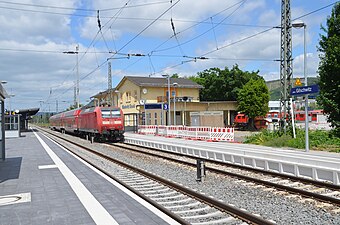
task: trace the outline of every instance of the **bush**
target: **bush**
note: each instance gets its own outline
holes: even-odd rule
[[[274,132],[270,132],[266,130],[264,130],[260,133],[247,137],[244,143],[248,143],[267,146],[276,147],[288,147],[301,149],[305,149],[305,131],[297,128],[296,133],[296,137],[294,140],[289,129],[286,135],[279,131]],[[310,149],[315,150],[322,150],[336,152],[340,152],[340,138],[336,137],[332,132],[320,130],[314,131],[309,131],[309,139]]]

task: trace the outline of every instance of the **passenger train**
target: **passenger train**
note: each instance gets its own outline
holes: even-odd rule
[[[60,113],[50,117],[50,128],[65,133],[65,132],[81,136],[82,137],[87,137],[91,138],[91,141],[101,141],[124,142],[124,118],[123,113],[121,109],[116,107],[91,107],[89,108],[82,108],[76,109],[69,111]]]

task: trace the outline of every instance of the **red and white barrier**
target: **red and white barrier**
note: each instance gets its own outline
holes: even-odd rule
[[[211,127],[210,138],[208,141],[234,141],[234,128],[232,127],[220,128],[222,127],[213,127],[212,129]]]
[[[207,140],[211,137],[210,136],[211,127],[187,127],[187,134],[185,138],[192,140]]]
[[[138,133],[140,134],[149,135],[147,134],[155,135],[157,130],[157,125],[141,125],[139,126],[138,127]]]
[[[167,126],[163,125],[159,125],[158,128],[158,129],[155,135],[162,136],[166,136],[167,134]]]
[[[139,125],[138,128],[138,133],[146,135],[156,135],[175,138],[184,138],[192,140],[220,141],[230,141],[230,142],[234,141],[234,128],[232,127],[222,128],[224,127],[192,127],[180,126],[148,125]]]
[[[177,137],[178,135],[178,133],[177,126],[167,126],[166,138],[167,137]]]

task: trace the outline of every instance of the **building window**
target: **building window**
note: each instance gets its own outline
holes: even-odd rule
[[[141,125],[145,125],[145,114],[146,116],[145,112],[142,112],[141,117],[141,121],[142,121]]]
[[[134,101],[137,102],[137,96],[138,98],[137,94],[137,90],[135,90],[134,93]]]
[[[157,114],[157,112],[155,112],[154,117],[154,125],[158,125]]]
[[[126,92],[126,102],[131,102],[131,92]]]
[[[165,93],[166,101],[168,100],[169,93],[167,89]]]
[[[148,125],[151,125],[151,113],[148,113],[147,120],[148,121]]]

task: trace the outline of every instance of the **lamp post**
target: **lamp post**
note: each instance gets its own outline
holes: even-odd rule
[[[178,85],[179,84],[175,82],[173,83],[174,91],[173,97],[174,105],[174,125],[176,125],[176,104],[175,106],[176,102],[175,104],[176,100],[176,89],[175,89]]]
[[[303,22],[302,21],[298,21],[294,23],[292,23],[292,27],[297,28],[304,28],[304,76],[305,84],[303,85],[307,86],[308,84],[307,79],[307,75],[306,71],[307,67],[306,58],[306,29],[307,25]],[[306,94],[305,97],[305,151],[308,152],[309,150],[309,139],[308,130],[309,126],[308,109],[308,94]]]
[[[170,116],[171,118],[170,109],[170,76],[166,74],[167,75],[161,75],[166,78],[167,78],[168,86],[168,126],[172,125],[171,124],[171,120]]]

